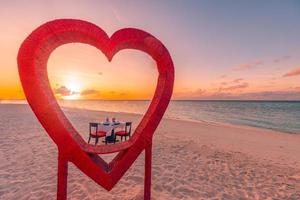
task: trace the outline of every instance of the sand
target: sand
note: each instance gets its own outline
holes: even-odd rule
[[[300,199],[300,135],[284,133],[255,128],[214,123],[184,121],[164,119],[157,130],[154,138],[152,190],[152,199],[268,199]],[[0,199],[10,200],[23,199],[56,199],[56,190],[57,150],[55,145],[50,139],[39,123],[30,109],[27,105],[0,105]],[[103,189],[83,174],[73,165],[69,164],[68,191],[68,199],[97,199],[102,200],[110,199],[135,200],[142,199],[143,193],[143,155],[141,155],[135,163],[115,187],[109,193]],[[88,121],[102,120],[106,116],[114,116],[121,120],[133,121],[135,126],[142,119],[140,115],[121,113],[112,113],[74,109],[63,109],[71,121],[86,140],[88,136]],[[111,156],[106,156],[106,159],[111,159]]]

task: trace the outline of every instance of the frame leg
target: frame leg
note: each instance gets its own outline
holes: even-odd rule
[[[150,200],[151,198],[151,179],[152,161],[152,144],[151,144],[145,148],[145,172],[144,189],[144,200]]]
[[[57,200],[66,200],[67,198],[67,185],[68,167],[68,162],[59,152],[58,161],[58,169],[57,186]]]

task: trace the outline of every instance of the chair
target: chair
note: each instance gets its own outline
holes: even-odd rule
[[[95,138],[95,146],[98,142],[99,138],[104,137],[106,136],[106,132],[102,131],[98,131],[98,123],[89,123],[89,136],[88,143],[89,143],[91,138]]]
[[[116,136],[120,136],[121,138],[121,142],[123,139],[124,136],[126,141],[128,139],[126,138],[131,136],[131,132],[132,122],[126,122],[125,125],[125,129],[121,131],[117,131],[115,134]]]

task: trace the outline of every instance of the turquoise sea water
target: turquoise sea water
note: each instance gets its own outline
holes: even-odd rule
[[[164,117],[176,119],[203,121],[213,122],[217,122],[258,127],[269,129],[277,130],[290,133],[300,133],[300,101],[171,101],[166,113]],[[62,106],[83,109],[119,112],[123,112],[143,114],[149,105],[150,101],[114,101],[92,100],[62,100],[58,103]]]
[[[292,133],[300,133],[300,101],[171,101],[166,113],[165,117],[170,118],[201,121],[218,122],[241,125],[245,125],[264,128],[277,130]],[[60,104],[68,107],[72,107],[95,110],[101,110],[119,112],[125,112],[143,114],[149,105],[150,101],[61,101]]]

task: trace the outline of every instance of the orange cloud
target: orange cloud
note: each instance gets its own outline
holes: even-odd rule
[[[221,87],[219,88],[219,92],[224,91],[231,91],[241,89],[247,88],[249,85],[248,83],[243,83],[235,85],[234,85],[227,87]]]
[[[300,75],[300,67],[298,68],[296,68],[291,70],[285,74],[284,73],[283,77],[287,77]]]
[[[229,85],[233,83],[236,83],[237,84],[244,80],[243,78],[239,78],[235,79],[231,81],[226,81],[228,82],[225,81],[221,82],[220,85],[225,86],[225,85]]]
[[[237,78],[239,79],[235,79],[231,82],[236,83],[240,83],[238,82],[245,80],[242,78]]]
[[[205,100],[296,100],[300,99],[300,90],[295,88],[296,89],[288,90],[267,91],[255,92],[247,92],[238,94],[234,94],[226,91],[227,92],[222,92],[210,93],[200,94],[196,96],[188,96],[188,93],[186,93],[186,96],[179,96],[175,95],[175,99],[184,99]]]
[[[243,99],[254,99],[261,100],[265,99],[280,100],[298,100],[300,97],[300,91],[294,90],[284,91],[281,90],[277,91],[266,91],[249,93],[245,93],[238,95],[238,98]]]
[[[81,96],[92,95],[100,94],[100,91],[93,89],[85,89],[87,90],[83,90],[80,94]]]
[[[196,98],[202,96],[206,91],[202,89],[198,88],[200,89],[198,89],[191,91],[175,92],[174,93],[175,98],[186,98],[184,97],[191,98]]]
[[[61,86],[58,88],[54,89],[54,93],[62,96],[68,96],[72,95],[72,91],[70,90],[65,86]]]
[[[256,60],[256,61],[249,63],[240,64],[240,65],[235,68],[235,69],[240,70],[250,69],[258,66],[263,64],[263,61],[261,60]]]

